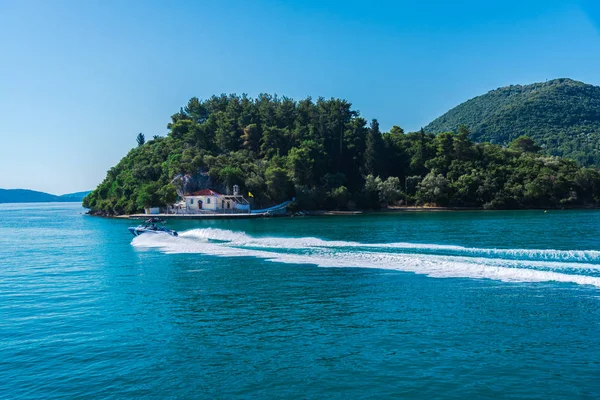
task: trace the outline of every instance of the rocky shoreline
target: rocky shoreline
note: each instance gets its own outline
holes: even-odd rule
[[[596,210],[600,209],[600,207],[591,205],[584,205],[582,206],[573,206],[557,208],[545,207],[547,208],[534,208],[507,210],[487,210],[482,207],[448,207],[426,206],[395,206],[384,208],[377,210],[321,210],[294,212],[279,213],[239,214],[138,214],[130,214],[116,215],[101,211],[88,211],[86,215],[108,218],[135,219],[141,219],[153,217],[157,217],[167,219],[243,219],[260,218],[283,217],[324,216],[349,216],[379,214],[385,214],[409,212],[449,212],[472,211],[528,211],[535,210],[544,211],[579,210],[583,209]]]

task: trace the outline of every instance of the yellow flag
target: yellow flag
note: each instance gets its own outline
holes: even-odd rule
[[[248,196],[250,197],[254,197],[252,193],[250,192],[248,192]]]

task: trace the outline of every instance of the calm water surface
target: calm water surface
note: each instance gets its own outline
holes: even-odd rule
[[[359,398],[421,398],[600,399],[600,211],[410,213],[351,217],[275,219],[236,221],[176,221],[170,225],[181,232],[181,237],[132,237],[127,229],[131,221],[87,217],[76,204],[41,204],[33,205],[0,205],[0,398]]]

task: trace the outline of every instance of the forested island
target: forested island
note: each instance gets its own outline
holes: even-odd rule
[[[320,98],[315,101],[309,98],[298,101],[285,97],[262,94],[255,99],[231,94],[215,96],[203,101],[193,97],[185,107],[171,117],[166,137],[155,136],[149,140],[138,134],[138,144],[114,167],[109,170],[105,179],[82,203],[94,213],[112,215],[136,213],[147,207],[171,204],[177,200],[178,177],[203,175],[209,179],[213,188],[226,191],[237,183],[243,192],[252,192],[253,208],[271,205],[295,197],[294,208],[300,210],[317,210],[376,209],[392,205],[427,205],[497,209],[548,208],[595,206],[600,202],[600,173],[596,168],[582,167],[573,160],[549,155],[528,136],[517,137],[507,145],[472,142],[467,125],[458,125],[455,130],[435,134],[424,131],[406,133],[398,125],[382,133],[377,120],[366,121],[346,100]]]

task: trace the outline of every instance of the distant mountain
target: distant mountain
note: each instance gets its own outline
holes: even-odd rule
[[[527,135],[534,139],[548,154],[569,157],[584,165],[600,165],[600,87],[587,84],[569,79],[556,79],[543,83],[536,83],[524,86],[516,85],[499,88],[460,104],[432,122],[424,128],[428,132],[437,133],[445,131],[456,131],[459,124],[465,124],[471,131],[471,138],[476,141],[506,145],[519,136]]]
[[[0,189],[0,203],[19,203],[42,202],[81,202],[86,195],[90,193],[89,191],[66,194],[59,196],[37,191],[22,189]]]
[[[81,202],[85,196],[86,196],[92,191],[83,191],[81,192],[76,192],[62,195],[58,196],[60,200],[58,201],[73,202]]]

